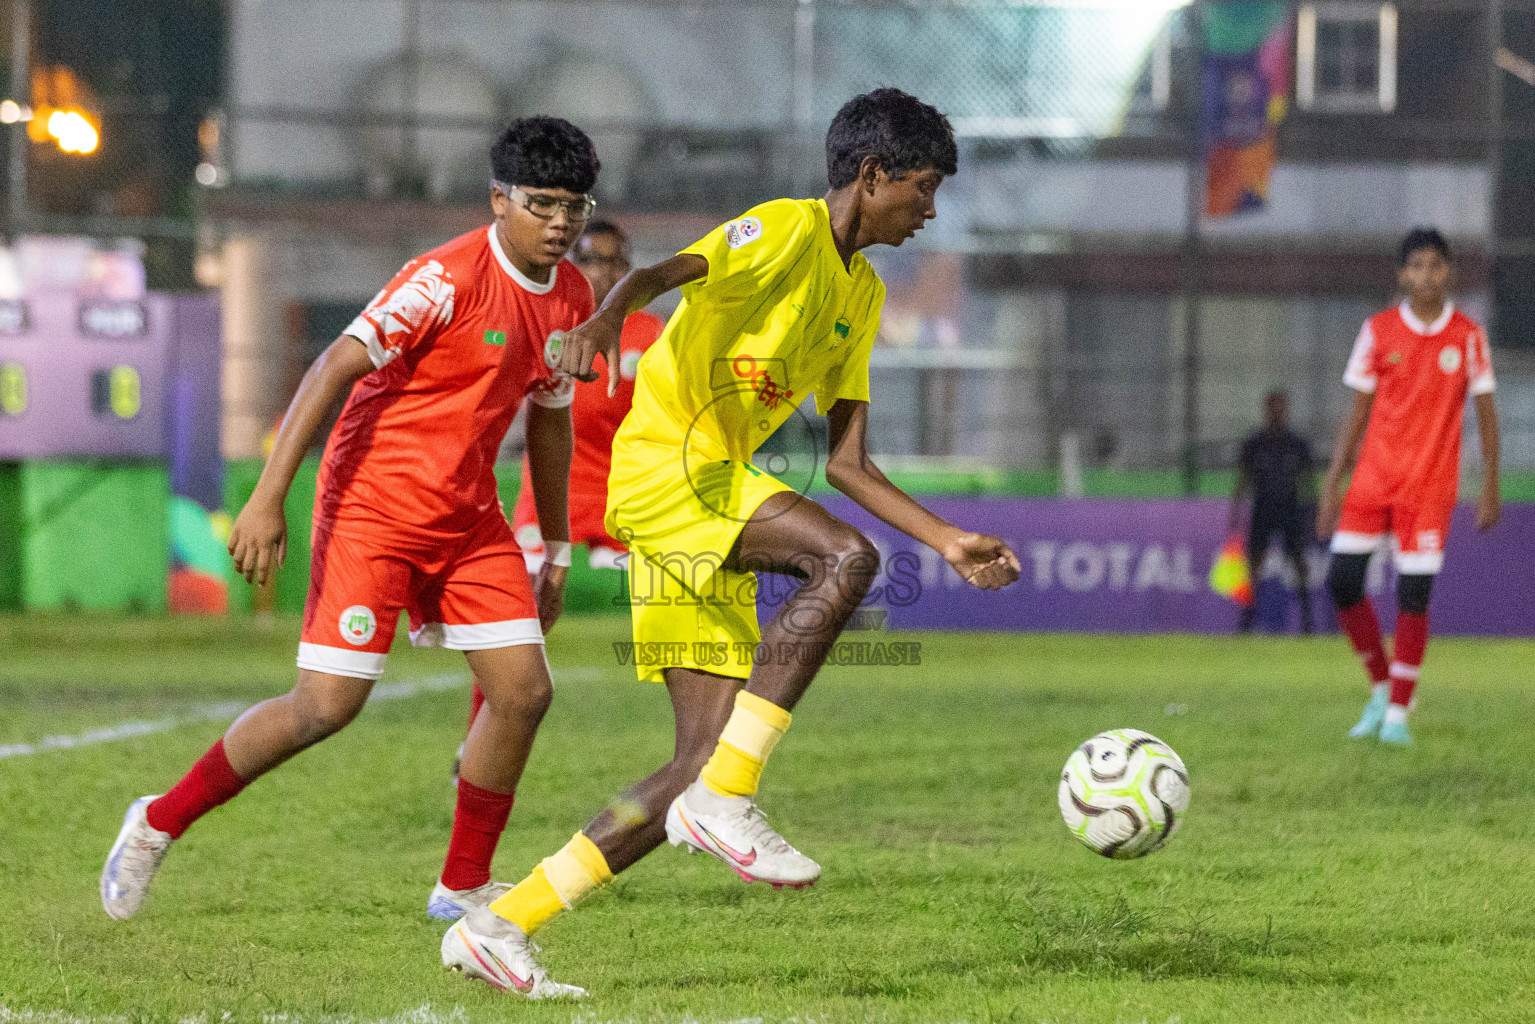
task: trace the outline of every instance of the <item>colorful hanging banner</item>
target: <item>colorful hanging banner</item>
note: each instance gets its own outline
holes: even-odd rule
[[[1214,0],[1203,7],[1204,55],[1202,67],[1202,127],[1207,179],[1206,213],[1212,217],[1261,210],[1266,204],[1270,179],[1277,156],[1277,128],[1286,115],[1290,83],[1291,29],[1288,7],[1284,0]]]

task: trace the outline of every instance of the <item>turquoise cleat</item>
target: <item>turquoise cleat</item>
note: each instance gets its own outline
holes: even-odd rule
[[[1401,746],[1409,746],[1413,743],[1405,722],[1399,723],[1383,723],[1378,734],[1381,742]]]
[[[1365,707],[1358,723],[1348,731],[1349,738],[1374,738],[1381,729],[1389,702],[1389,693],[1381,693],[1372,697]]]

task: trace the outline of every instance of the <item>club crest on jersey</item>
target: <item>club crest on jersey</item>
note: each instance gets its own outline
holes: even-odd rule
[[[834,326],[834,333],[841,339],[848,339],[851,328],[851,323],[845,316],[837,320]]]
[[[738,249],[760,238],[764,231],[763,225],[760,219],[755,217],[745,217],[725,225],[725,239],[728,247],[733,250]]]
[[[558,367],[560,361],[565,332],[560,330],[554,330],[549,336],[544,347],[544,357],[547,367],[551,369]]]
[[[1440,350],[1438,364],[1443,373],[1450,374],[1455,372],[1461,367],[1462,357],[1460,349],[1454,345],[1449,345]]]
[[[366,606],[355,605],[347,608],[341,613],[339,620],[339,629],[342,636],[348,643],[357,646],[366,645],[375,635],[377,626],[376,619],[371,609]]]
[[[621,353],[620,364],[620,375],[622,379],[631,381],[636,379],[638,366],[641,358],[641,352],[631,351]]]

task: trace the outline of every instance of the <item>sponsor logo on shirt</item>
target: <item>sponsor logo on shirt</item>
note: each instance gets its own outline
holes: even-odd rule
[[[340,614],[339,629],[344,640],[355,646],[364,646],[374,637],[377,626],[375,615],[368,606],[355,605],[347,608]]]
[[[506,332],[494,330],[486,330],[484,336],[484,342],[492,345],[505,346],[507,338]]]
[[[756,240],[762,236],[764,229],[761,220],[755,217],[745,217],[725,225],[725,239],[728,247],[733,250],[738,249]]]
[[[632,350],[621,353],[620,362],[620,375],[623,380],[636,380],[638,367],[642,353]]]
[[[1443,373],[1450,374],[1455,372],[1461,367],[1462,357],[1460,349],[1454,345],[1449,345],[1440,350],[1438,364]]]
[[[565,331],[557,330],[550,333],[544,348],[544,357],[547,367],[554,370],[559,364],[565,336]]]

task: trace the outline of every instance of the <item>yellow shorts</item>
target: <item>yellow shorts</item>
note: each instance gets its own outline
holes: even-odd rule
[[[751,674],[751,654],[760,640],[756,609],[756,580],[753,574],[730,571],[722,566],[745,523],[768,497],[793,488],[749,463],[731,460],[706,463],[685,474],[680,463],[667,458],[647,472],[625,473],[615,458],[615,473],[610,477],[606,526],[610,534],[624,542],[630,550],[629,579],[634,641],[633,656],[639,680],[664,682],[664,669],[678,666],[743,679]]]

